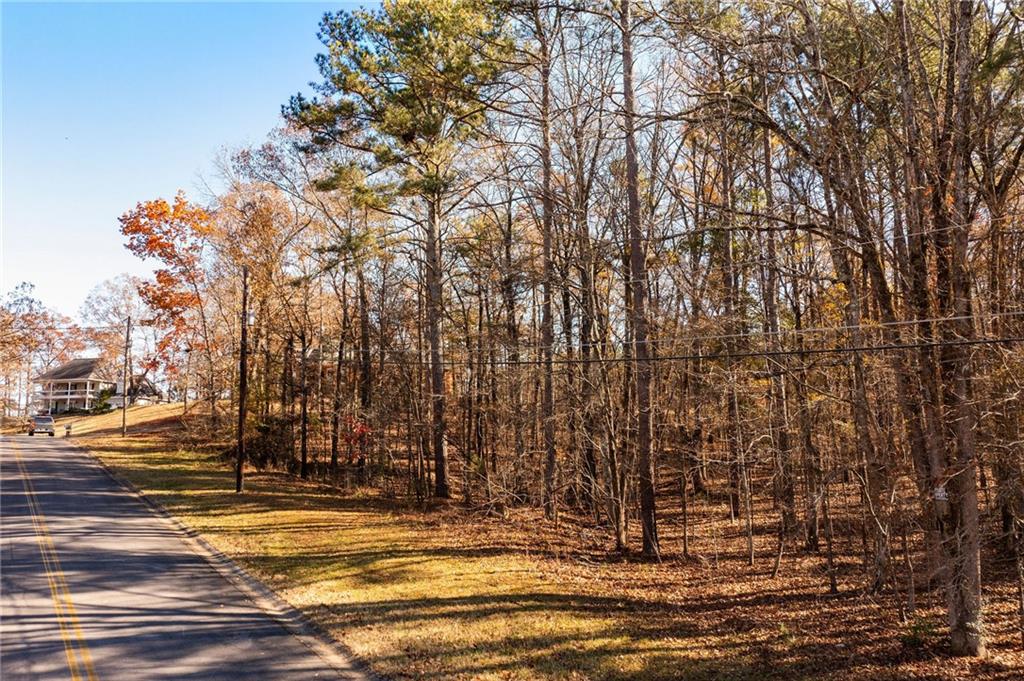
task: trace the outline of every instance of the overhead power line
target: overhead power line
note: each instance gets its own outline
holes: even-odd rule
[[[651,363],[696,360],[735,359],[861,353],[873,353],[902,350],[965,346],[982,346],[1023,343],[1024,336],[888,344],[782,350],[761,350],[730,352],[676,354],[649,357]],[[545,359],[493,360],[484,357],[483,361],[443,359],[442,364],[451,367],[468,365],[471,361],[489,366],[539,366],[545,364]],[[634,358],[627,356],[589,358],[571,357],[555,358],[551,360],[554,365],[575,365],[631,362]],[[407,361],[389,360],[373,362],[377,366],[429,366],[429,361],[413,358]],[[342,360],[342,364],[354,364],[360,361],[357,357]]]
[[[756,340],[772,336],[801,336],[805,334],[850,331],[857,330],[865,332],[875,331],[884,328],[911,326],[929,323],[941,323],[977,319],[981,318],[1024,317],[1024,310],[980,315],[973,315],[904,320],[898,320],[891,322],[874,322],[867,324],[785,329],[779,329],[778,331],[758,330],[736,333],[721,333],[711,334],[695,333],[691,336],[685,337],[661,338],[649,339],[649,345],[658,345],[710,340],[738,339],[745,340]],[[544,346],[528,345],[528,349],[543,349]]]
[[[755,340],[770,336],[797,336],[807,334],[836,332],[857,330],[867,332],[884,328],[911,326],[969,320],[979,320],[1001,318],[1024,317],[1024,310],[1014,310],[997,313],[988,313],[959,316],[949,316],[900,320],[890,322],[876,321],[867,324],[780,329],[776,331],[764,330],[757,330],[735,333],[716,333],[712,334],[696,333],[689,337],[657,338],[648,341],[652,345],[711,340],[738,339]],[[97,326],[84,326],[70,325],[59,326],[31,327],[35,330],[60,331],[64,330],[123,331],[125,325]],[[521,348],[540,351],[544,346],[524,343]],[[723,319],[719,317],[704,317],[699,321],[713,321]]]

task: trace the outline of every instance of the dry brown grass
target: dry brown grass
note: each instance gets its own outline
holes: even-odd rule
[[[508,519],[495,519],[448,505],[423,511],[365,493],[349,495],[279,474],[250,474],[244,495],[234,495],[231,467],[215,455],[190,447],[177,417],[181,405],[131,409],[132,436],[119,438],[120,414],[76,420],[73,432],[105,461],[324,626],[380,672],[394,678],[451,679],[1020,679],[1024,662],[1014,625],[1013,586],[1006,566],[987,557],[985,571],[991,656],[985,660],[956,659],[945,654],[939,594],[921,594],[917,620],[900,622],[894,596],[871,597],[861,594],[862,574],[856,545],[840,542],[840,596],[828,596],[822,556],[788,551],[778,577],[770,578],[775,540],[768,522],[756,538],[757,564],[745,565],[743,536],[715,504],[695,501],[693,552],[703,558],[686,562],[672,553],[662,565],[629,560],[609,552],[607,534],[570,518],[548,523],[532,510],[517,510]],[[668,552],[679,550],[676,519],[665,513],[663,542]]]

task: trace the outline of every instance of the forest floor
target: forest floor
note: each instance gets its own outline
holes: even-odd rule
[[[471,512],[456,504],[424,508],[367,491],[347,493],[278,473],[250,473],[243,496],[235,495],[231,465],[218,455],[189,445],[179,418],[180,404],[129,409],[131,434],[120,438],[120,413],[75,419],[74,436],[121,474],[312,618],[382,675],[395,679],[1021,679],[1024,670],[1011,565],[987,551],[983,568],[989,655],[983,660],[950,657],[946,649],[941,593],[919,591],[916,617],[902,622],[897,594],[865,595],[859,539],[837,541],[838,595],[829,595],[824,555],[787,549],[775,578],[771,574],[778,546],[771,509],[756,509],[755,564],[748,566],[743,526],[730,520],[724,504],[693,500],[690,560],[681,558],[679,522],[672,508],[662,512],[663,563],[644,562],[613,553],[608,532],[571,517],[549,522],[533,509],[513,510],[506,519]]]

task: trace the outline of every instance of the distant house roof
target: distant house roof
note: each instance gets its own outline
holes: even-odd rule
[[[33,381],[58,381],[91,380],[114,382],[104,369],[101,358],[78,358],[37,376]]]
[[[162,393],[150,379],[144,375],[139,374],[132,377],[130,384],[130,395],[137,397],[162,397]]]

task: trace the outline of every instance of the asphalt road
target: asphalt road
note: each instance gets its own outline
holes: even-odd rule
[[[175,526],[113,481],[89,455],[62,443],[60,438],[17,436],[0,441],[0,578],[0,677],[4,681],[53,680],[94,681],[163,679],[300,681],[345,678],[242,593],[192,548]]]

